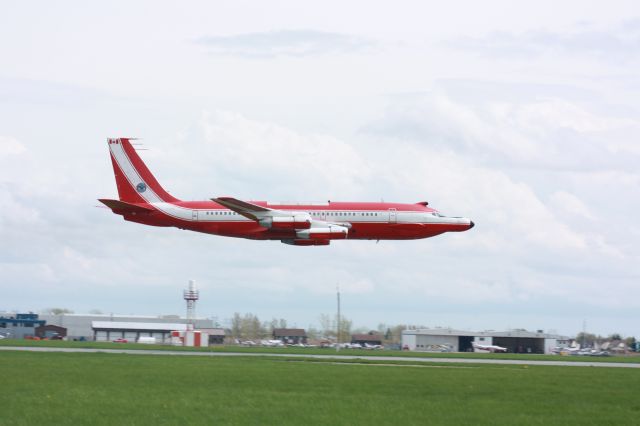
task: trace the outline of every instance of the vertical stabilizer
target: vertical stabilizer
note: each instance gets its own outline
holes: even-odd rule
[[[108,138],[108,144],[120,200],[131,203],[144,203],[175,202],[179,200],[167,193],[158,182],[146,166],[131,144],[129,138]]]

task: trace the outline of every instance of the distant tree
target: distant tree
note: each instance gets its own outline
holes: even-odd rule
[[[351,330],[352,335],[353,334],[367,334],[371,332],[371,330],[367,327],[358,327]]]
[[[315,340],[320,338],[321,336],[321,331],[316,328],[310,325],[307,329],[306,332],[308,339],[310,339]]]
[[[70,314],[74,313],[74,311],[70,309],[64,308],[49,308],[45,310],[42,312],[46,314],[57,315],[66,314]]]
[[[241,333],[242,338],[249,339],[261,339],[265,337],[267,333],[265,329],[256,315],[248,313],[241,317],[240,323]]]
[[[396,325],[391,328],[391,343],[400,344],[402,340],[402,332],[408,327],[405,325]]]
[[[600,340],[595,334],[579,332],[575,339],[576,342],[585,347],[592,346],[597,342]]]
[[[272,318],[271,322],[270,322],[266,328],[270,329],[272,331],[277,328],[287,328],[287,322],[285,319],[281,318],[280,319]]]
[[[390,341],[392,338],[392,333],[390,328],[387,328],[385,333],[384,336],[385,340]]]
[[[241,315],[237,312],[235,312],[231,320],[231,335],[235,338],[241,338],[242,336],[242,319]]]
[[[610,341],[611,340],[622,340],[622,336],[618,333],[614,333],[609,336]]]
[[[352,321],[346,318],[342,317],[340,319],[340,326],[339,330],[338,339],[341,342],[351,342],[352,326]],[[336,323],[337,321],[337,314],[336,316]]]
[[[323,337],[328,338],[334,338],[338,337],[339,342],[345,342],[350,339],[352,330],[352,321],[342,316],[340,319],[340,326],[339,335],[336,334],[337,328],[337,314],[333,316],[326,314],[321,314],[319,320]]]
[[[101,315],[104,313],[101,310],[97,309],[91,309],[89,312],[89,314],[97,315]]]
[[[335,326],[332,322],[331,316],[327,314],[320,314],[319,319],[320,326],[321,332],[323,337],[327,338],[335,336]]]
[[[636,338],[632,336],[625,338],[625,343],[628,347],[632,349],[632,350],[635,349],[636,342]]]

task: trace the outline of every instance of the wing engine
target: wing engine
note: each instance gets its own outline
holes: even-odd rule
[[[296,230],[309,229],[311,226],[311,217],[307,214],[298,214],[300,215],[288,216],[270,216],[262,218],[258,222],[260,225],[270,229],[279,230]]]
[[[296,236],[300,239],[326,240],[341,239],[346,239],[348,234],[348,227],[326,223],[319,223],[317,227],[296,231]]]

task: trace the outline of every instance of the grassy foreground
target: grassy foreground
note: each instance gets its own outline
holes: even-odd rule
[[[3,385],[0,395],[0,425],[64,424],[120,425],[227,424],[273,425],[326,424],[348,425],[361,424],[417,425],[462,424],[560,424],[565,425],[638,424],[640,417],[640,371],[633,369],[525,366],[466,366],[364,365],[348,363],[289,361],[265,358],[187,357],[91,353],[39,353],[4,351],[0,353],[0,381]]]
[[[0,341],[0,346],[60,347],[69,348],[116,349],[191,351],[253,353],[268,353],[309,354],[331,355],[382,356],[441,358],[503,359],[509,359],[531,361],[563,361],[640,363],[640,354],[633,354],[605,357],[593,357],[503,353],[444,353],[379,350],[364,350],[342,349],[337,353],[335,349],[325,348],[274,347],[246,347],[235,345],[218,345],[204,348],[177,347],[165,345],[154,345],[130,343],[64,341],[49,341],[17,340],[5,339]]]

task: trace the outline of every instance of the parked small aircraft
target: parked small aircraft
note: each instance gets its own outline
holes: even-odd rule
[[[381,349],[384,347],[381,345],[365,343],[364,346],[365,349],[374,350]]]
[[[377,202],[336,202],[295,204],[291,203],[271,203],[263,201],[244,201],[231,197],[217,197],[207,201],[181,201],[164,190],[139,156],[128,138],[116,138],[107,140],[120,199],[98,199],[106,206],[126,220],[152,226],[171,227],[224,236],[263,240],[279,240],[286,244],[301,246],[329,245],[332,240],[347,239],[378,240],[401,240],[427,238],[447,232],[460,232],[474,228],[474,222],[464,217],[448,217],[429,207],[427,202],[408,204]]]
[[[280,340],[268,339],[270,340],[261,340],[261,342],[260,342],[262,346],[275,347],[283,347],[284,345],[284,343]]]
[[[474,349],[474,352],[484,353],[488,353],[507,352],[507,348],[495,345],[484,345],[473,342],[472,345]]]

